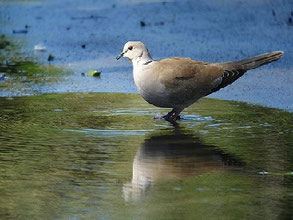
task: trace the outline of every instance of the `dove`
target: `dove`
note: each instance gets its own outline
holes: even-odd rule
[[[277,60],[285,53],[282,51],[277,51],[266,53],[253,57],[232,62],[226,62],[214,63],[197,61],[189,58],[174,57],[162,59],[157,61],[153,60],[146,46],[141,41],[130,41],[125,44],[122,52],[116,58],[117,60],[123,57],[127,58],[132,62],[133,68],[133,76],[135,84],[140,95],[149,103],[155,106],[163,108],[171,108],[172,110],[164,116],[155,117],[158,119],[164,119],[170,122],[174,122],[180,118],[180,114],[183,110],[203,97],[215,92],[231,84],[246,73],[248,70],[253,69]]]

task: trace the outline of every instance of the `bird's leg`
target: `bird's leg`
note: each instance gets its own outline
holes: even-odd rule
[[[175,122],[175,121],[180,119],[180,116],[179,115],[181,111],[178,110],[174,108],[173,110],[172,108],[172,112],[171,110],[166,116],[165,114],[164,119],[170,122]]]
[[[182,110],[181,109],[177,109],[173,108],[172,111],[171,110],[168,114],[157,117],[154,118],[157,119],[165,119],[167,121],[171,122],[175,122],[175,121],[180,119],[180,116],[179,115]]]
[[[157,120],[170,118],[172,115],[173,113],[174,115],[174,108],[173,110],[168,113],[169,114],[163,115],[162,115],[154,117],[154,119],[158,119]]]

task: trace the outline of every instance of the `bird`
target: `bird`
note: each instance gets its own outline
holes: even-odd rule
[[[149,103],[155,106],[163,108],[171,108],[172,110],[166,114],[155,118],[156,119],[164,119],[169,122],[173,123],[180,118],[180,114],[183,110],[203,97],[215,92],[229,85],[244,75],[247,71],[275,61],[282,57],[284,51],[275,51],[263,54],[253,57],[232,62],[224,62],[216,63],[197,61],[189,58],[175,57],[162,59],[157,61],[152,59],[152,57],[146,46],[141,41],[128,41],[124,46],[122,52],[115,58],[118,60],[122,57],[128,58],[132,62],[133,70],[133,76],[135,84],[140,95]]]

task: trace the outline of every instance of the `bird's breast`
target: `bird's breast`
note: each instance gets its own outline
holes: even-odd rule
[[[170,107],[169,104],[166,99],[165,88],[160,82],[158,78],[156,73],[151,71],[150,70],[149,68],[139,67],[134,67],[133,72],[134,81],[136,85],[138,91],[143,98],[149,103],[159,107]]]

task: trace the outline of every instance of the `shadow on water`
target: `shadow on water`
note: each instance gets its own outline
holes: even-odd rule
[[[154,219],[161,215],[168,219],[174,218],[199,219],[213,218],[232,219],[272,219],[280,217],[286,218],[291,215],[293,196],[293,180],[290,174],[293,170],[292,129],[292,113],[234,102],[205,99],[183,112],[184,118],[175,128],[167,122],[153,120],[153,116],[163,114],[162,109],[152,107],[143,101],[139,96],[131,94],[91,93],[89,94],[58,94],[24,97],[0,98],[0,218],[9,219],[69,219],[76,218],[95,219],[99,218],[114,219]],[[260,175],[259,171],[266,171],[269,175]]]
[[[132,181],[124,185],[123,190],[125,201],[136,201],[142,198],[147,192],[150,189],[151,185],[164,180],[183,178],[192,176],[195,177],[206,173],[228,169],[232,169],[232,166],[239,166],[245,164],[224,153],[214,146],[204,144],[196,134],[185,134],[179,126],[174,130],[170,130],[161,134],[157,134],[157,132],[144,140],[142,145],[137,152],[133,161],[133,172]]]

